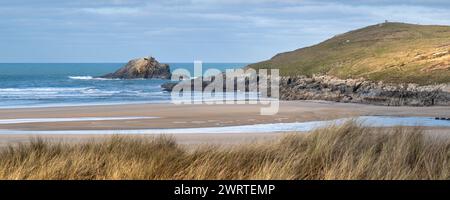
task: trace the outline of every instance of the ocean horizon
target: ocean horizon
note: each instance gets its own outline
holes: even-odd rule
[[[128,80],[95,78],[115,71],[127,63],[0,63],[0,108],[16,108],[39,107],[91,105],[125,104],[140,103],[164,103],[170,101],[170,93],[162,90],[160,85],[170,80],[152,79],[142,79]],[[214,68],[223,71],[227,69],[243,68],[248,63],[203,63],[203,71]],[[168,63],[172,71],[181,68],[186,69],[193,74],[194,63]]]

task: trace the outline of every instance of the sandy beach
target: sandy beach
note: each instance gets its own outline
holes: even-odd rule
[[[121,130],[136,129],[169,128],[214,127],[222,126],[245,125],[272,123],[302,122],[309,121],[330,120],[349,117],[365,116],[366,115],[398,116],[449,117],[450,111],[448,107],[392,107],[356,104],[350,104],[330,102],[295,101],[280,102],[280,111],[275,115],[260,115],[260,108],[265,105],[251,105],[247,104],[243,105],[234,104],[230,105],[204,105],[206,104],[192,105],[156,104],[138,104],[70,107],[33,108],[11,109],[0,109],[0,119],[58,118],[104,117],[158,117],[156,118],[121,120],[89,121],[67,122],[46,122],[34,123],[0,124],[0,129],[17,130]]]
[[[230,105],[205,105],[141,104],[88,106],[64,107],[32,108],[10,109],[0,109],[0,119],[24,119],[47,118],[74,118],[97,117],[151,117],[153,118],[96,121],[54,122],[42,122],[7,124],[0,124],[0,130],[26,130],[31,131],[54,130],[120,130],[166,128],[222,127],[226,126],[297,122],[316,121],[371,115],[398,116],[448,117],[450,113],[448,107],[390,107],[369,105],[311,101],[285,101],[280,103],[280,111],[275,115],[263,116],[259,112],[262,105],[240,105],[236,104]],[[175,139],[184,144],[234,144],[246,142],[256,142],[274,138],[282,133],[245,133],[223,134],[174,134]],[[76,142],[104,138],[102,134],[94,135],[90,134],[76,135],[67,134],[47,135],[43,134],[38,137],[52,140]],[[27,141],[37,135],[19,134],[0,134],[0,145],[4,146],[8,144]],[[426,128],[426,132],[442,135],[450,132],[449,128]]]

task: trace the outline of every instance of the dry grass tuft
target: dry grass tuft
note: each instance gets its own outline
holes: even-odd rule
[[[80,144],[51,143],[38,138],[28,143],[0,150],[0,179],[7,179],[448,179],[450,175],[450,141],[435,141],[424,137],[418,128],[398,128],[387,130],[364,128],[352,122],[340,126],[335,126],[314,131],[308,134],[295,134],[284,136],[279,140],[266,143],[226,148],[206,146],[189,151],[178,145],[173,138],[163,136],[150,139],[146,138],[114,136],[103,142],[91,142]]]

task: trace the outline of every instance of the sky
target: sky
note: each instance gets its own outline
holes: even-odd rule
[[[408,1],[368,0],[364,1],[350,0],[185,0],[76,0],[69,1],[53,0],[0,0],[0,62],[125,62],[131,59],[150,55],[163,62],[191,62],[195,60],[201,60],[205,62],[241,62],[250,63],[268,59],[278,53],[293,50],[318,43],[335,35],[382,22],[386,20],[419,24],[429,24],[450,25],[450,0],[414,0]]]

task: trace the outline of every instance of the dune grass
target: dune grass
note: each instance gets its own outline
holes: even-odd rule
[[[104,141],[72,144],[48,142],[38,138],[28,143],[12,146],[0,150],[0,179],[448,179],[450,175],[450,140],[433,140],[425,137],[418,128],[373,129],[361,127],[353,122],[340,126],[334,126],[304,134],[294,134],[282,136],[279,140],[249,145],[225,147],[206,146],[190,149],[176,143],[173,138],[163,136],[154,138],[114,136]]]

